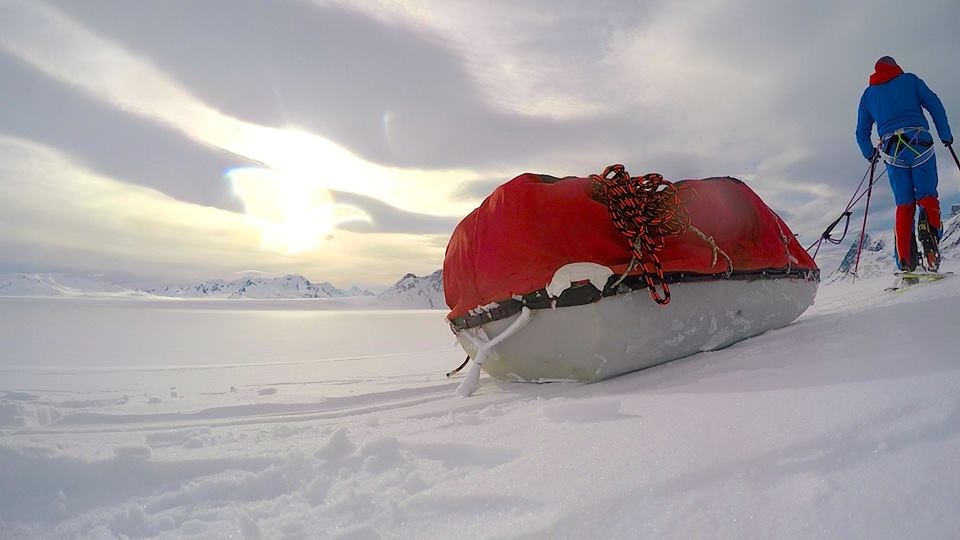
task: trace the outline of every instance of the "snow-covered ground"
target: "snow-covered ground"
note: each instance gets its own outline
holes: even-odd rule
[[[439,311],[343,311],[344,305],[311,303],[0,298],[0,538],[837,538],[960,538],[960,357],[956,332],[960,276],[897,294],[881,292],[893,278],[879,277],[821,287],[815,306],[792,325],[731,346],[595,384],[501,384],[486,378],[473,398],[456,397],[457,380],[443,377],[463,359]]]

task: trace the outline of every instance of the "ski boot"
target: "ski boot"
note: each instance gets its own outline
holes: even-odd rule
[[[904,260],[900,259],[896,247],[893,250],[894,259],[898,270],[898,274],[907,273],[915,273],[920,263],[920,252],[918,248],[917,236],[913,233],[910,244],[910,255],[908,259]],[[896,238],[894,244],[896,245]]]
[[[927,270],[934,273],[938,272],[941,260],[938,242],[941,232],[932,228],[929,223],[925,209],[921,209],[919,215],[917,229],[919,239],[923,249],[923,263]]]
[[[898,255],[898,251],[895,246],[894,250],[894,259],[898,270],[895,274],[895,283],[884,290],[893,291],[903,290],[909,286],[918,284],[920,279],[916,272],[920,259],[920,254],[916,234],[911,234],[911,238],[908,258],[902,260]],[[896,247],[896,236],[894,243]]]

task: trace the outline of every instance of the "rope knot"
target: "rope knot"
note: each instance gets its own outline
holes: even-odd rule
[[[631,177],[622,164],[607,166],[601,175],[590,175],[592,182],[592,198],[606,206],[613,224],[627,239],[631,248],[632,258],[625,275],[639,265],[652,299],[660,305],[667,305],[670,300],[669,285],[665,282],[662,265],[657,254],[663,247],[665,238],[680,236],[687,228],[689,221],[680,198],[680,189],[657,173],[649,173],[639,177]]]

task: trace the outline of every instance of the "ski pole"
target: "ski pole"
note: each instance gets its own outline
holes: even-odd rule
[[[855,282],[857,275],[858,267],[863,245],[871,195],[876,162],[878,157],[878,153],[875,153],[871,160],[869,175],[870,179],[867,190],[867,197],[865,205],[864,216],[858,247],[852,282]]]
[[[952,156],[954,161],[957,165],[959,170],[960,168],[960,159],[958,159],[957,155],[952,147],[952,142],[951,144],[947,144],[946,146]]]

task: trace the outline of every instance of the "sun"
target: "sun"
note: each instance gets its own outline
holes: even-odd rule
[[[347,205],[337,204],[329,191],[308,177],[279,172],[268,168],[250,167],[230,169],[225,175],[230,182],[234,193],[243,202],[247,219],[261,231],[261,249],[287,254],[298,254],[318,249],[333,232],[337,225],[351,221],[371,221],[370,217],[360,209]]]

